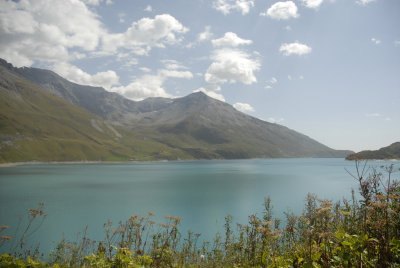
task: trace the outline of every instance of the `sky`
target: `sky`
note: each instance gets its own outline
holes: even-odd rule
[[[26,66],[50,69],[67,79],[80,84],[100,86],[136,101],[151,97],[181,97],[199,91],[232,105],[238,110],[263,120],[289,127],[335,149],[375,150],[400,140],[400,0],[297,0],[287,1],[265,0],[46,0],[24,0],[18,1],[0,0],[0,57],[18,67]]]

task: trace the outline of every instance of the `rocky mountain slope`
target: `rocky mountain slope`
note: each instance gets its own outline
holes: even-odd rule
[[[100,117],[47,92],[12,72],[7,68],[0,66],[0,162],[36,161],[79,161],[90,160],[94,161],[139,160],[146,160],[190,158],[192,156],[181,151],[151,140],[128,129],[113,125]]]
[[[228,104],[211,98],[200,92],[191,94],[185,97],[172,99],[162,98],[150,98],[137,102],[129,100],[115,93],[108,92],[102,88],[79,85],[68,81],[51,71],[34,68],[16,68],[4,61],[0,61],[0,65],[2,69],[1,79],[4,80],[4,74],[12,75],[24,83],[32,85],[39,91],[47,96],[46,105],[43,100],[37,107],[49,105],[57,99],[91,115],[85,115],[87,119],[94,119],[90,122],[102,122],[97,125],[105,125],[107,129],[118,128],[126,133],[123,137],[145,137],[145,141],[164,146],[165,155],[160,154],[157,158],[162,159],[185,159],[189,158],[198,159],[272,157],[344,157],[353,152],[333,150],[308,137],[281,125],[268,123],[245,114],[238,111]],[[7,83],[3,83],[2,90],[15,91],[18,87],[11,87]],[[2,125],[10,124],[1,118]],[[90,125],[96,130],[96,123]],[[10,104],[16,99],[9,99]],[[114,136],[113,141],[119,143]],[[38,102],[32,98],[31,102]]]

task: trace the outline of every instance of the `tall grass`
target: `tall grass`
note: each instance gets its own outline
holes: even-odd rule
[[[104,241],[93,241],[86,237],[86,231],[78,242],[61,241],[46,258],[36,250],[28,250],[24,248],[26,236],[30,231],[33,222],[43,220],[45,216],[42,205],[37,210],[30,210],[28,225],[19,236],[13,238],[7,235],[7,226],[0,226],[0,247],[10,243],[14,243],[11,251],[0,256],[0,266],[28,267],[65,266],[105,267],[400,267],[400,185],[393,165],[377,168],[368,168],[367,163],[356,161],[356,172],[348,172],[359,184],[357,199],[354,189],[351,200],[344,199],[335,203],[331,201],[319,199],[316,195],[307,194],[304,209],[301,215],[285,212],[284,226],[280,219],[274,217],[271,199],[265,198],[264,211],[261,217],[250,215],[246,225],[234,224],[231,215],[225,216],[224,234],[216,234],[213,241],[199,243],[199,235],[192,232],[183,235],[179,230],[180,218],[166,215],[164,223],[157,223],[152,220],[154,214],[150,212],[145,216],[136,215],[116,225],[109,222],[104,225],[105,237]]]

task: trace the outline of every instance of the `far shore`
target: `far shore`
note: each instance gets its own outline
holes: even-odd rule
[[[26,165],[55,165],[59,164],[63,165],[84,164],[110,164],[133,163],[148,163],[155,162],[153,163],[162,162],[173,162],[188,161],[207,160],[205,159],[183,159],[181,160],[138,160],[116,161],[99,161],[101,160],[95,161],[34,161],[18,162],[14,162],[0,163],[0,167],[12,167]],[[400,159],[358,159],[362,161],[381,162],[396,162],[400,161]],[[292,158],[264,158],[267,159],[294,159]],[[229,159],[206,159],[211,161],[214,160],[231,160]],[[231,159],[234,160],[241,160],[239,159]],[[259,158],[252,158],[255,159],[261,159]],[[353,160],[346,160],[349,161],[355,161]],[[242,159],[245,160],[247,159]]]
[[[0,163],[0,167],[11,167],[25,165],[53,165],[60,164],[64,165],[77,164],[109,164],[128,163],[149,162],[166,162],[169,160],[158,160],[150,161],[142,160],[144,161],[136,160],[129,160],[125,161],[34,161],[20,162],[16,162]]]

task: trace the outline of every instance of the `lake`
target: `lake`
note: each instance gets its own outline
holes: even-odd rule
[[[358,189],[357,183],[344,169],[354,171],[354,163],[340,159],[253,159],[249,160],[224,160],[202,161],[127,163],[97,164],[39,164],[0,168],[0,224],[11,226],[7,234],[13,236],[21,216],[26,215],[27,209],[36,207],[39,202],[45,202],[45,211],[48,215],[41,228],[28,239],[32,243],[39,243],[43,252],[47,252],[64,236],[72,241],[88,224],[88,237],[97,240],[105,238],[103,224],[110,220],[117,223],[135,214],[146,216],[148,210],[156,214],[156,222],[162,222],[165,215],[169,215],[183,217],[180,230],[184,233],[189,229],[196,233],[200,233],[203,239],[212,240],[216,232],[223,229],[224,218],[228,213],[234,217],[234,222],[245,223],[250,214],[262,215],[264,198],[268,196],[272,199],[275,215],[283,219],[283,211],[290,211],[301,214],[307,193],[315,193],[321,198],[337,201],[351,196],[351,188]]]

